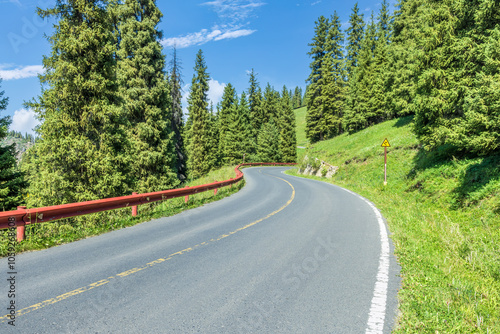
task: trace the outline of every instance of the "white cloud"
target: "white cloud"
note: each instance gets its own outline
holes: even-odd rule
[[[0,78],[7,80],[13,80],[26,78],[35,77],[39,74],[43,72],[43,67],[44,66],[40,65],[18,66],[11,69],[12,65],[4,64],[0,64]]]
[[[217,41],[225,39],[231,39],[240,37],[247,36],[255,32],[257,30],[241,29],[240,30],[230,31],[228,31],[216,37],[214,40]]]
[[[216,106],[222,99],[223,94],[226,84],[218,81],[211,78],[209,81],[209,90],[207,94],[208,98],[209,108],[210,106],[210,102],[212,102],[214,107],[214,112],[216,112]],[[183,109],[183,113],[186,121],[188,116],[188,109],[187,109],[189,93],[184,94],[181,101]],[[183,88],[183,92],[189,92],[191,84],[186,84]]]
[[[185,48],[196,45],[201,45],[211,41],[219,41],[225,39],[231,39],[249,35],[255,32],[255,30],[241,29],[233,30],[229,29],[222,31],[218,27],[214,27],[210,33],[207,29],[203,29],[199,32],[188,34],[184,36],[168,38],[161,41],[161,44],[166,47],[175,47],[179,49]]]
[[[214,107],[214,110],[217,103],[221,101],[224,89],[226,85],[225,83],[219,83],[218,81],[211,78],[209,81],[209,87],[208,96],[209,100],[213,103]]]
[[[211,7],[217,14],[222,24],[213,26],[211,29],[202,29],[201,31],[187,34],[182,36],[166,38],[161,41],[162,45],[166,47],[186,48],[191,46],[204,44],[213,41],[218,41],[226,39],[232,39],[249,35],[257,31],[250,29],[243,29],[243,27],[249,24],[248,19],[256,8],[263,6],[265,3],[254,0],[216,0],[202,3],[202,5]]]
[[[34,130],[33,130],[36,126],[40,124],[39,120],[35,118],[35,113],[30,109],[20,109],[16,110],[12,118],[12,122],[9,128],[12,130],[23,133],[35,134]]]
[[[312,3],[311,2],[311,6],[313,6],[318,4],[322,2],[322,0],[317,0],[319,1],[316,1]]]
[[[253,10],[266,4],[255,0],[215,0],[213,1],[206,2],[201,5],[211,6],[221,19],[229,19],[234,23],[240,21],[245,20],[252,15]]]

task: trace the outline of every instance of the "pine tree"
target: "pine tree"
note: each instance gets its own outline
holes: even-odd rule
[[[387,65],[385,83],[386,106],[389,118],[397,117],[414,114],[413,102],[416,95],[416,84],[423,54],[423,49],[417,47],[417,42],[420,40],[419,33],[421,23],[418,18],[426,7],[421,5],[421,1],[412,1],[400,0],[394,15],[394,19],[392,25],[393,29],[391,38],[391,42],[388,47],[387,56]]]
[[[226,147],[225,149],[226,141],[226,135],[228,134],[230,122],[231,122],[230,117],[233,111],[236,100],[237,99],[235,90],[231,83],[228,83],[224,88],[224,90],[218,113],[219,123],[219,153],[224,163],[227,161],[223,158],[226,156]]]
[[[268,82],[264,91],[263,96],[261,107],[261,112],[259,116],[260,118],[259,123],[264,124],[268,123],[271,118],[273,118],[278,122],[280,117],[279,112],[279,99],[280,97],[278,92],[274,90],[274,89]],[[279,124],[275,125],[279,128]]]
[[[15,152],[15,144],[5,146],[0,146],[0,210],[3,211],[13,210],[22,203],[22,195],[27,186],[22,173],[19,172],[16,165]],[[0,143],[7,135],[7,129],[11,122],[10,117],[6,116],[4,117],[0,117]],[[0,111],[5,110],[8,103],[8,98],[4,97],[4,91],[0,91]],[[2,80],[0,79],[0,85]]]
[[[164,190],[175,187],[178,183],[175,171],[176,158],[175,147],[172,136],[172,107],[170,91],[164,70],[165,60],[159,40],[162,38],[162,33],[156,29],[161,19],[162,14],[156,5],[156,0],[126,0],[117,7],[119,19],[118,25],[119,43],[117,54],[117,74],[120,96],[123,101],[123,107],[127,115],[128,122],[127,137],[130,142],[129,150],[127,154],[130,159],[131,171],[130,177],[134,179],[133,189],[140,193]]]
[[[311,73],[308,78],[309,85],[307,91],[307,103],[306,126],[306,135],[310,142],[312,143],[323,140],[325,137],[325,130],[322,126],[323,106],[323,94],[322,90],[324,83],[324,67],[323,63],[325,55],[326,40],[329,28],[329,21],[321,15],[315,23],[315,35],[312,42],[308,45],[312,47],[309,53],[308,53],[313,59],[310,65]]]
[[[257,154],[260,162],[281,162],[282,156],[280,149],[280,134],[278,129],[273,118],[272,117],[268,123],[264,124],[258,136]]]
[[[170,65],[170,69],[169,84],[172,104],[171,121],[171,126],[174,133],[175,150],[177,159],[176,160],[176,167],[178,178],[181,180],[185,180],[187,175],[186,156],[184,138],[184,125],[183,112],[181,104],[182,96],[182,84],[181,69],[182,71],[181,63],[177,56],[176,48],[174,46],[173,55]]]
[[[225,147],[225,160],[226,164],[233,165],[241,162],[244,154],[246,155],[246,162],[254,160],[251,153],[252,149],[252,139],[250,136],[252,132],[252,128],[250,122],[248,103],[246,99],[246,94],[242,92],[240,100],[234,103],[230,108],[228,132],[225,138],[226,142]]]
[[[355,3],[350,16],[349,27],[346,32],[347,34],[347,39],[348,43],[346,47],[347,52],[346,61],[346,70],[349,77],[352,77],[354,69],[358,64],[358,59],[361,48],[361,42],[363,38],[364,34],[364,27],[363,14],[359,14],[359,10],[358,3]]]
[[[281,113],[281,117],[280,146],[280,150],[282,154],[282,158],[281,161],[286,162],[296,162],[297,158],[297,142],[296,137],[295,118],[295,114],[293,110],[291,105],[290,96],[285,85],[283,88],[280,104]]]
[[[249,75],[249,79],[250,87],[248,88],[248,92],[249,112],[251,123],[253,135],[253,142],[257,142],[257,136],[259,132],[262,125],[261,121],[261,117],[262,93],[254,71],[254,69],[252,69]]]
[[[373,83],[375,78],[374,67],[374,55],[376,44],[376,26],[372,15],[371,19],[362,41],[358,61],[358,65],[354,70],[353,74],[349,82],[349,92],[345,116],[344,118],[345,128],[351,133],[355,132],[377,123],[377,115],[373,114],[373,109],[371,104]]]
[[[125,115],[119,106],[120,102],[116,80],[116,43],[113,34],[113,19],[101,1],[62,1],[58,0],[54,8],[38,11],[42,18],[50,16],[59,18],[54,34],[49,39],[52,49],[51,55],[43,59],[45,73],[39,77],[45,88],[38,100],[26,104],[34,110],[41,121],[38,131],[41,138],[31,151],[27,168],[30,182],[28,206],[41,206],[120,196],[130,192],[131,188],[130,172],[126,155],[127,144]]]
[[[189,119],[188,120],[189,125],[188,156],[188,170],[190,177],[197,178],[207,173],[212,168],[207,160],[207,155],[209,142],[208,138],[209,134],[209,125],[208,98],[207,96],[209,88],[208,82],[209,76],[206,71],[207,69],[202,50],[199,50],[196,56],[194,71],[188,102]]]
[[[211,102],[210,110],[208,120],[208,125],[207,148],[207,155],[206,159],[210,169],[211,170],[220,166],[221,159],[219,151],[219,147],[220,143],[219,141],[220,133],[220,121],[217,114],[213,111],[213,103]]]
[[[343,121],[345,90],[345,76],[344,59],[342,47],[344,38],[341,29],[340,19],[335,11],[331,18],[330,25],[325,45],[325,53],[322,72],[324,73],[323,85],[321,93],[322,109],[322,117],[317,124],[322,128],[323,135],[326,139],[343,133]]]

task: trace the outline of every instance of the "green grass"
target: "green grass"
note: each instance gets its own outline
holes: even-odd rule
[[[461,156],[453,157],[444,149],[434,152],[427,152],[421,149],[411,129],[412,123],[411,116],[386,122],[352,135],[345,134],[330,140],[314,144],[307,151],[299,149],[299,163],[306,154],[341,167],[330,182],[354,191],[374,202],[387,220],[395,247],[395,252],[402,269],[402,287],[399,293],[399,315],[396,333],[500,333],[500,156],[476,158]],[[392,146],[388,149],[388,186],[383,185],[384,154],[381,145],[386,137]]]
[[[296,125],[296,130],[297,146],[304,147],[306,147],[309,142],[306,137],[306,131],[305,133],[306,123],[306,107],[302,107],[302,108],[295,109]]]
[[[26,226],[26,240],[16,244],[16,253],[43,249],[67,243],[134,225],[157,218],[172,216],[185,210],[201,206],[207,203],[221,199],[235,193],[243,187],[245,181],[238,182],[238,184],[218,189],[216,196],[213,191],[209,191],[190,196],[187,205],[184,201],[184,197],[138,206],[138,214],[135,218],[131,216],[131,208],[126,208],[60,220],[50,223],[35,224]],[[185,184],[184,186],[194,186],[224,180],[235,177],[234,166],[216,170],[203,177]],[[3,237],[0,242],[0,256],[5,256],[7,252],[8,240],[7,230],[2,231]]]

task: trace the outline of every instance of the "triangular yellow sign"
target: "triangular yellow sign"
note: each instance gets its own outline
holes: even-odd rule
[[[390,145],[387,139],[387,137],[382,144],[381,147],[390,147]]]

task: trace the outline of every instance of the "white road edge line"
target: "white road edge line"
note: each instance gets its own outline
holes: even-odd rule
[[[361,199],[371,207],[377,218],[380,233],[381,251],[379,259],[379,266],[377,274],[377,281],[376,281],[368,319],[365,334],[376,334],[383,333],[386,313],[386,308],[389,274],[389,263],[390,250],[387,230],[380,212],[372,203],[365,198],[351,191],[327,182],[323,182],[339,188]],[[313,181],[322,182],[317,180],[311,180]],[[298,176],[288,175],[289,176],[297,177]],[[284,174],[284,171],[280,172]]]

